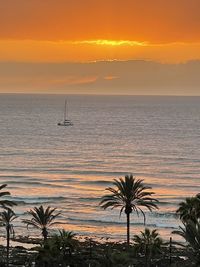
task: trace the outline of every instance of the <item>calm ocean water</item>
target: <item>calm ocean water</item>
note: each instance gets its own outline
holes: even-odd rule
[[[104,189],[111,185],[113,179],[118,178],[131,173],[137,177],[145,180],[146,184],[150,185],[160,201],[159,210],[152,213],[147,212],[147,227],[158,228],[163,237],[167,238],[174,229],[180,224],[175,215],[178,203],[186,197],[200,192],[200,97],[154,97],[126,96],[67,96],[70,116],[74,123],[73,127],[58,127],[56,123],[62,120],[65,96],[59,95],[0,95],[0,184],[7,183],[9,190],[12,194],[11,199],[19,202],[15,212],[20,216],[16,222],[16,234],[32,235],[40,235],[34,230],[27,231],[20,221],[21,218],[26,218],[26,211],[35,206],[43,204],[57,207],[62,213],[59,219],[62,223],[59,227],[89,236],[99,236],[124,239],[126,235],[125,216],[119,217],[119,210],[101,210],[98,205],[101,196],[105,193]],[[143,218],[132,214],[131,221],[131,233],[134,234],[143,229]],[[0,229],[0,235],[4,231]]]

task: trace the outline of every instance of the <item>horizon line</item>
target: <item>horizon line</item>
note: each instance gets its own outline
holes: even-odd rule
[[[117,63],[136,62],[144,62],[155,63],[165,65],[177,65],[186,64],[192,62],[200,62],[200,58],[196,58],[183,61],[175,62],[167,62],[156,60],[151,59],[147,58],[138,58],[136,59],[101,59],[97,60],[81,61],[31,61],[7,60],[0,60],[0,64],[3,63],[9,63],[28,64],[70,64],[84,64],[103,63],[113,63],[113,62]]]
[[[135,94],[92,94],[86,93],[78,94],[80,93],[75,94],[59,93],[47,93],[41,92],[43,93],[35,92],[31,92],[25,93],[27,92],[0,92],[0,95],[50,95],[55,96],[53,95],[61,96],[59,95],[77,96],[122,96],[120,97],[125,96],[142,97],[200,97],[200,95],[176,95],[178,94],[170,95],[165,94],[161,95],[157,94],[141,94],[143,95]]]

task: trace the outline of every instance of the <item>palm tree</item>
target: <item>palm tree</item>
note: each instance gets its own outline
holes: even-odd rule
[[[72,254],[71,253],[77,243],[77,241],[73,238],[76,234],[70,231],[60,230],[59,231],[59,235],[54,235],[46,241],[44,246],[39,248],[38,249],[39,255],[38,253],[37,259],[39,266],[44,266],[41,264],[46,262],[49,267],[48,262],[50,265],[54,262],[59,263],[61,264],[59,265],[66,266],[66,263],[71,266],[69,263],[73,261],[72,257],[71,259]]]
[[[4,200],[0,200],[0,206],[4,208],[9,207],[13,207],[11,206],[16,205],[16,203],[12,201],[3,199]],[[1,191],[0,192],[0,198],[4,197],[5,196],[9,196],[10,194],[10,192],[6,191],[1,192]],[[1,190],[5,188],[7,185],[8,184],[4,184],[0,186],[0,189]]]
[[[7,241],[6,252],[7,266],[9,266],[9,256],[10,240],[10,234],[14,233],[12,222],[13,221],[17,218],[17,217],[14,212],[14,211],[9,208],[8,208],[1,212],[0,215],[0,224],[6,228],[6,239]]]
[[[180,203],[179,206],[179,207],[176,212],[177,214],[180,218],[183,223],[185,223],[191,220],[192,221],[195,223],[199,220],[200,216],[200,194],[198,194],[194,197],[187,197],[185,201]]]
[[[152,231],[146,227],[143,233],[141,230],[141,235],[134,235],[133,242],[134,240],[134,246],[137,252],[142,253],[144,253],[146,260],[146,266],[150,266],[150,263],[153,256],[157,254],[161,253],[161,248],[163,244],[163,240],[160,237],[156,229],[152,230]]]
[[[191,220],[186,223],[184,223],[184,226],[179,226],[179,230],[176,230],[171,233],[176,234],[177,234],[184,238],[186,242],[186,246],[185,246],[188,251],[188,256],[192,262],[196,264],[195,266],[200,266],[200,222],[195,222]]]
[[[56,208],[47,207],[45,210],[42,204],[39,208],[35,207],[34,208],[33,210],[28,211],[28,214],[32,216],[33,217],[29,220],[30,219],[22,219],[23,223],[27,224],[27,228],[30,225],[36,228],[41,230],[44,241],[44,244],[47,239],[48,235],[48,228],[59,222],[57,222],[53,221],[60,215],[60,212],[54,214],[54,213],[56,210]]]
[[[67,250],[70,256],[77,242],[74,238],[77,235],[74,232],[70,231],[66,231],[63,229],[64,230],[59,230],[59,235],[54,236],[55,242],[56,240],[57,245],[58,243],[64,258],[66,255]]]
[[[156,203],[158,203],[157,199],[151,197],[154,193],[146,190],[152,189],[144,185],[143,180],[133,178],[133,175],[126,175],[124,180],[122,178],[114,180],[113,185],[117,188],[106,188],[107,191],[111,192],[111,194],[105,195],[102,198],[100,205],[103,209],[107,209],[108,207],[115,208],[121,208],[120,212],[120,216],[123,211],[125,212],[127,219],[127,245],[129,245],[130,235],[130,215],[134,210],[138,216],[140,211],[144,218],[144,225],[146,221],[145,214],[141,208],[144,207],[151,211],[158,208]]]
[[[63,229],[61,230],[59,230],[59,235],[58,237],[61,241],[63,249],[67,247],[67,246],[72,249],[73,249],[73,247],[76,242],[74,238],[76,235],[75,233],[71,231],[67,231]]]

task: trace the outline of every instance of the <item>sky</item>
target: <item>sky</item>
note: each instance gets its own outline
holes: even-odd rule
[[[62,80],[65,80],[66,94],[72,79],[80,84],[91,84],[92,71],[84,74],[77,69],[73,74],[73,78],[67,71],[71,68],[66,68],[66,63],[86,65],[101,61],[106,62],[114,61],[115,65],[120,62],[136,61],[135,63],[142,61],[155,62],[166,65],[166,76],[173,65],[183,65],[192,60],[200,61],[200,0],[194,0],[79,0],[0,0],[0,63],[5,65],[8,72],[5,76],[0,75],[0,92],[30,92],[34,91],[34,78],[39,82],[39,78],[34,72],[29,84],[26,76],[21,73],[16,82],[16,75],[13,71],[17,63],[26,63],[29,69],[33,64],[40,65],[41,73],[46,72],[41,67],[49,68],[61,66],[65,69]],[[110,77],[104,86],[109,88],[112,79],[116,81],[111,70],[104,75],[100,69],[95,75],[99,77]],[[133,88],[133,93],[145,94],[142,89]],[[183,90],[187,94],[197,94],[197,89],[190,88],[190,93]],[[124,79],[124,74],[118,73],[118,81]],[[94,93],[104,93],[104,90],[98,87]],[[145,72],[140,67],[141,78],[148,79],[141,74]],[[55,94],[61,91],[55,85]],[[11,76],[9,78],[9,71],[7,62],[9,63]],[[188,81],[191,80],[191,74],[189,70]],[[92,78],[93,86],[97,85]],[[23,88],[26,83],[27,89]],[[54,78],[59,80],[59,76]],[[52,93],[52,88],[48,88]],[[78,92],[74,89],[74,93]]]

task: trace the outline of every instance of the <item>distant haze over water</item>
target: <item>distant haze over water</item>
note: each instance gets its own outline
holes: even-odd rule
[[[112,61],[102,61],[82,63],[62,62],[64,63],[41,63],[19,62],[0,62],[0,93],[51,93],[74,94],[129,95],[194,95],[192,96],[200,95],[200,77],[199,73],[200,67],[200,60],[196,60],[178,64],[166,64],[145,60],[137,60],[119,61],[116,60]]]
[[[159,210],[152,213],[147,212],[147,226],[159,229],[160,233],[166,238],[180,223],[175,216],[178,203],[186,197],[195,195],[200,192],[200,97],[178,97],[130,96],[36,95],[12,95],[1,94],[0,99],[0,184],[7,183],[8,188],[12,195],[11,199],[19,202],[15,212],[20,216],[17,221],[16,234],[29,234],[24,226],[23,231],[20,219],[26,217],[25,211],[40,204],[58,207],[63,212],[59,219],[62,223],[59,227],[90,236],[99,236],[125,239],[126,233],[126,223],[124,214],[120,219],[118,210],[101,210],[98,205],[105,188],[112,185],[113,178],[118,178],[131,173],[138,178],[143,179],[147,185],[152,186],[153,190],[160,201]],[[69,116],[74,123],[73,127],[58,127],[57,124],[63,117],[64,101],[66,97],[68,101]],[[136,214],[131,215],[131,235],[144,228],[142,215],[138,218]],[[40,235],[34,230],[30,230],[30,234]]]

